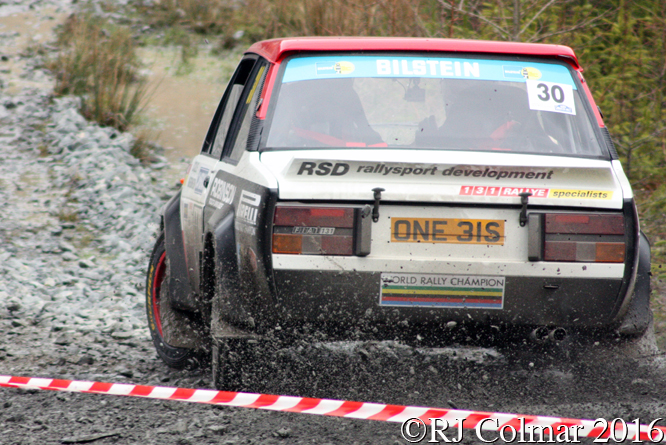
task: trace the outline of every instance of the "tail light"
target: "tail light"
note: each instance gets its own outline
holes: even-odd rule
[[[368,210],[358,207],[330,207],[308,206],[277,205],[273,222],[273,233],[272,252],[280,254],[331,255],[364,256],[370,254],[370,237],[371,223]]]
[[[529,235],[529,260],[536,261],[586,262],[621,263],[625,261],[625,237],[624,218],[622,214],[594,214],[552,213],[536,214],[532,213],[528,215]]]

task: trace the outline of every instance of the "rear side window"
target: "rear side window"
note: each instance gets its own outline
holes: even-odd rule
[[[266,149],[333,147],[383,147],[491,151],[600,157],[605,155],[596,138],[592,124],[569,68],[563,64],[510,60],[433,57],[406,57],[402,55],[349,56],[337,54],[330,56],[296,57],[289,60],[284,71],[266,142]]]
[[[240,127],[228,153],[225,153],[225,157],[235,161],[239,160],[248,145],[248,141],[252,127],[252,121],[256,120],[255,115],[267,71],[267,65],[261,62],[257,63],[246,87],[246,93],[243,97],[239,107],[240,111],[238,117],[240,123]]]
[[[214,138],[210,152],[213,157],[219,159],[222,153],[227,135],[229,131],[232,119],[236,111],[238,105],[245,85],[255,64],[255,59],[246,59],[241,61],[220,103],[220,115],[219,120],[213,125],[216,125]]]

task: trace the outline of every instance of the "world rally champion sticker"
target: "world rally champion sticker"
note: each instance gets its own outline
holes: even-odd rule
[[[399,306],[455,308],[502,309],[505,284],[505,277],[426,274],[382,273],[380,289],[380,306]]]

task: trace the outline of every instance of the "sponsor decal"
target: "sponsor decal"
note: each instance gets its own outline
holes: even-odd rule
[[[314,162],[306,161],[301,163],[297,175],[305,175],[312,176],[310,175],[325,176],[341,176],[347,174],[350,168],[349,164],[340,162],[333,163],[331,162]]]
[[[471,168],[465,168],[451,167],[442,171],[442,176],[470,177],[490,178],[495,180],[510,179],[534,179],[551,180],[554,170],[535,172],[537,171],[524,171],[512,169],[496,169],[487,167]]]
[[[543,170],[539,171],[532,168],[528,171],[525,169],[489,167],[482,166],[465,168],[454,166],[446,168],[430,164],[404,164],[343,162],[304,160],[295,160],[291,165],[289,172],[298,176],[332,176],[359,175],[399,177],[435,177],[433,176],[488,178],[498,180],[514,180],[518,179],[551,180],[555,170]]]
[[[380,306],[459,308],[502,309],[505,286],[505,277],[491,276],[477,276],[430,274],[386,273],[382,273],[380,279]]]
[[[440,171],[437,166],[422,166],[413,164],[409,166],[401,165],[389,165],[382,163],[378,163],[370,165],[361,165],[353,167],[355,173],[385,176],[433,176]],[[296,174],[299,176],[343,176],[352,171],[349,163],[341,162],[322,162],[304,161],[300,165]]]
[[[225,204],[230,205],[232,204],[238,186],[236,186],[218,178],[214,178],[209,195],[209,199],[208,204],[221,209]]]
[[[543,188],[519,187],[503,187],[481,186],[462,186],[460,189],[459,195],[475,196],[491,196],[514,197],[519,197],[521,193],[527,192],[532,193],[531,197],[538,198],[547,198],[548,196],[549,189]]]
[[[289,60],[282,81],[284,83],[307,80],[333,78],[343,75],[352,78],[402,77],[407,78],[445,78],[515,82],[543,80],[550,82],[569,85],[575,89],[575,84],[567,68],[558,64],[534,63],[529,66],[507,65],[506,61],[483,59],[436,57],[401,57],[371,56],[350,56],[341,61],[336,57],[326,56],[300,57]]]
[[[292,234],[318,235],[334,235],[335,231],[335,227],[293,227]]]
[[[329,63],[315,63],[315,67],[317,75],[326,74],[350,74],[354,71],[355,67],[353,63],[344,61],[339,62]]]
[[[532,67],[526,67],[521,70],[521,72],[522,76],[526,79],[530,80],[534,80],[539,79],[542,77],[541,71],[536,68]]]
[[[198,173],[196,177],[196,181],[194,189],[195,194],[202,194],[205,188],[204,183],[205,178],[208,176],[210,170],[204,166],[200,167]]]
[[[538,80],[528,80],[526,81],[529,106],[531,110],[539,110],[574,115],[576,114],[573,89],[571,85],[550,82]]]
[[[584,190],[571,190],[551,189],[548,196],[550,198],[557,198],[580,199],[612,199],[613,193],[612,191]]]
[[[428,175],[433,176],[438,172],[438,166],[425,166],[413,165],[409,167],[403,166],[388,166],[383,163],[378,163],[373,165],[361,165],[357,167],[356,172],[366,174],[377,174],[385,176],[390,175],[396,175],[403,176],[407,175],[424,176]]]
[[[487,220],[440,218],[392,218],[391,219],[391,243],[445,243],[468,244],[503,245],[505,240],[504,231],[504,220]]]
[[[256,226],[258,212],[258,208],[261,202],[261,196],[257,194],[244,190],[242,190],[239,204],[236,216],[236,221]]]
[[[196,184],[197,174],[199,167],[199,162],[195,162],[192,166],[188,167],[188,180],[186,186],[190,188],[194,188]]]
[[[583,199],[612,199],[613,195],[613,191],[585,190],[571,190],[542,188],[520,187],[501,187],[479,186],[461,186],[459,195],[474,196],[489,196],[512,197],[519,197],[521,193],[529,192],[533,194],[530,198],[548,198]]]
[[[511,66],[502,66],[503,72],[504,77],[508,79],[530,79],[534,80],[539,79],[543,76],[539,69],[533,67]]]
[[[480,66],[478,62],[454,60],[420,59],[378,59],[376,62],[378,75],[393,75],[422,76],[429,75],[433,77],[455,77],[480,78]]]
[[[522,73],[523,68],[521,67],[523,66],[502,66],[504,79],[505,78],[512,79],[521,79],[524,77]]]

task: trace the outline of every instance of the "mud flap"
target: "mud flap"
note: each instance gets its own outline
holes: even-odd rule
[[[226,321],[222,317],[224,308],[229,306],[224,302],[225,298],[221,293],[225,290],[218,285],[218,289],[213,299],[211,314],[211,320],[210,333],[214,343],[222,342],[226,339],[258,339],[261,337],[253,333],[238,328]]]
[[[173,347],[201,350],[207,349],[204,341],[206,335],[201,324],[194,320],[192,315],[174,308],[168,296],[160,306],[160,317],[162,328],[164,342]],[[168,280],[165,280],[164,286],[169,286]],[[165,295],[170,296],[170,294],[167,287]],[[166,272],[168,277],[170,272]],[[167,267],[170,269],[170,263]]]
[[[639,258],[637,275],[633,295],[626,314],[618,330],[621,335],[628,336],[635,336],[642,335],[647,329],[652,321],[652,312],[650,308],[650,296],[651,292],[650,279],[651,262],[650,253],[650,245],[646,236],[641,231],[639,242]]]
[[[216,339],[231,338],[257,338],[254,334],[240,329],[230,323],[242,326],[253,327],[253,321],[244,308],[242,301],[239,297],[240,291],[240,284],[234,227],[234,214],[230,213],[219,220],[213,233],[214,241],[216,287],[212,301],[211,314],[211,336]]]
[[[192,303],[194,294],[187,273],[187,264],[185,255],[180,214],[180,191],[165,205],[164,217],[165,246],[170,265],[169,286],[168,298],[172,306],[182,309],[191,310],[197,309]]]
[[[237,339],[229,339],[213,342],[211,361],[212,367],[212,378],[214,386],[217,390],[236,391],[241,390],[243,383],[243,368],[244,350],[246,346],[246,341]]]

